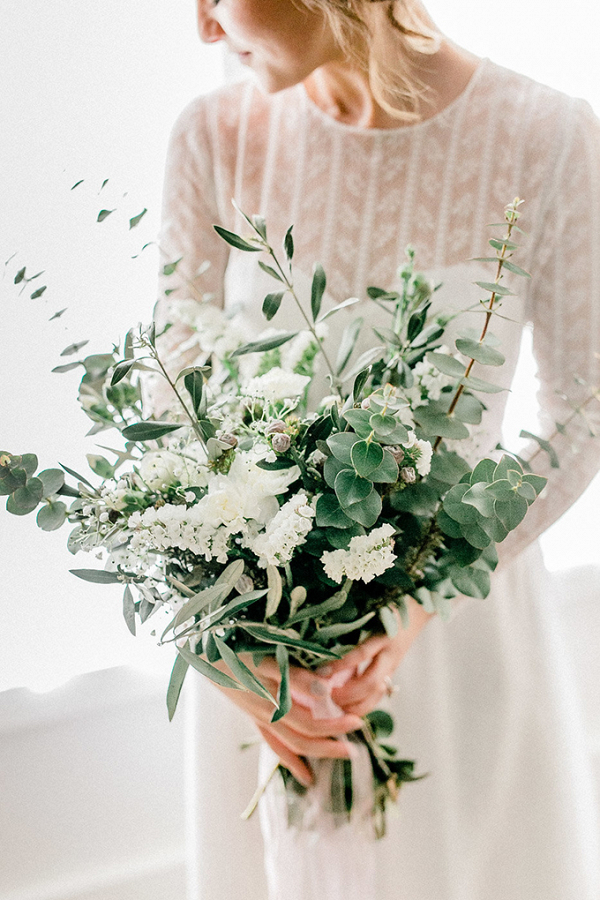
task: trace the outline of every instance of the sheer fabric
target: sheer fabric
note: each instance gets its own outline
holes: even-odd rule
[[[518,323],[531,323],[540,380],[540,403],[545,434],[568,414],[560,393],[579,399],[586,393],[573,376],[598,384],[600,331],[600,127],[588,106],[484,60],[461,96],[443,112],[420,124],[389,130],[363,130],[332,121],[309,101],[302,86],[266,98],[252,83],[234,84],[190,104],[174,128],[167,164],[162,245],[166,260],[182,257],[179,296],[208,296],[228,308],[242,306],[255,335],[266,327],[260,312],[264,292],[274,289],[252,255],[229,249],[212,230],[213,223],[244,231],[230,198],[245,211],[264,215],[275,247],[294,223],[298,284],[307,288],[314,261],[319,260],[327,271],[329,303],[364,294],[368,284],[392,288],[408,242],[416,249],[418,267],[444,283],[436,297],[438,308],[463,308],[482,296],[470,283],[490,275],[469,258],[489,256],[487,223],[499,222],[504,205],[515,196],[525,197],[522,224],[528,234],[517,262],[532,273],[531,285],[515,279],[520,298],[508,298],[501,312]],[[593,819],[582,734],[550,608],[544,605],[544,573],[534,539],[572,504],[600,466],[600,446],[578,419],[558,448],[562,468],[549,470],[545,455],[536,458],[536,470],[550,477],[549,487],[517,532],[502,545],[502,563],[490,599],[471,603],[449,626],[435,620],[424,631],[400,668],[394,710],[402,754],[415,757],[430,777],[405,789],[390,835],[375,848],[377,874],[361,886],[365,900],[537,900],[585,900],[597,897]],[[333,888],[297,887],[297,872],[324,865],[309,848],[286,833],[273,805],[268,823],[267,864],[272,900],[338,900]],[[202,900],[217,900],[242,887],[246,898],[266,896],[253,861],[252,885],[245,880],[243,854],[225,886],[200,890]],[[476,439],[479,451],[489,452],[499,439],[505,395],[494,396]],[[498,317],[493,324],[509,360],[502,375],[510,380],[518,354],[521,326]],[[237,768],[237,749],[226,733],[214,733],[210,767]],[[223,850],[205,835],[198,850],[199,880]],[[330,884],[342,884],[342,854],[327,845],[325,838],[318,848],[334,868]],[[284,304],[271,325],[288,330],[296,313]],[[363,851],[348,838],[344,846],[356,860]],[[202,808],[197,817],[219,816],[218,810]],[[335,348],[341,320],[327,340]],[[211,267],[197,276],[205,259]],[[376,321],[369,307],[367,326]],[[168,298],[158,305],[162,317]]]

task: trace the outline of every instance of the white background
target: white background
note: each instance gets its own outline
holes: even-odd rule
[[[195,34],[193,0],[105,0],[101,5],[84,0],[22,0],[17,4],[3,3],[0,36],[0,120],[3,136],[0,145],[0,450],[38,453],[42,467],[64,463],[86,473],[85,452],[95,452],[93,441],[82,439],[89,423],[75,401],[80,372],[49,374],[53,367],[78,357],[59,358],[61,350],[73,342],[90,339],[84,353],[105,351],[133,324],[149,320],[155,297],[156,256],[153,247],[131,260],[145,242],[154,239],[158,226],[162,167],[169,129],[177,113],[191,97],[218,84],[223,74],[220,49],[201,46]],[[150,637],[133,640],[120,619],[120,590],[84,584],[68,573],[69,568],[90,565],[65,551],[67,528],[52,534],[39,532],[31,517],[20,519],[0,511],[0,690],[21,685],[47,690],[80,672],[129,663],[168,670],[172,661],[168,649],[156,650]],[[600,111],[600,11],[593,0],[573,0],[568,5],[550,0],[506,0],[501,6],[474,0],[431,0],[430,11],[445,32],[471,50],[589,101]],[[597,510],[600,492],[599,482],[544,540],[548,558],[555,569],[596,561],[600,534]],[[44,268],[45,274],[31,286],[49,285],[42,299],[32,300],[12,284],[16,270],[25,264],[30,275]],[[128,233],[128,219],[146,207],[150,210],[138,228]],[[94,220],[102,208],[116,209],[101,225]],[[106,433],[99,442],[118,447],[118,438]],[[52,322],[50,316],[65,306],[68,312]]]

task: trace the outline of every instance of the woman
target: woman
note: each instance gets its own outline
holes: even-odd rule
[[[467,287],[481,274],[468,258],[486,256],[487,227],[515,195],[525,197],[524,220],[528,235],[519,262],[534,275],[528,293],[506,309],[509,319],[532,322],[544,425],[565,414],[557,393],[571,389],[574,372],[594,384],[600,380],[594,350],[600,346],[600,128],[588,107],[460,49],[442,36],[416,0],[198,0],[199,35],[207,42],[224,41],[257,80],[233,85],[191,103],[174,128],[166,174],[163,247],[171,259],[179,258],[188,288],[228,306],[243,302],[257,332],[263,327],[259,305],[270,286],[250,255],[232,251],[214,234],[212,224],[244,230],[230,202],[233,196],[244,211],[265,215],[271,235],[281,236],[294,223],[296,271],[306,277],[317,259],[325,266],[332,300],[364,295],[368,284],[392,287],[407,242],[415,247],[419,267],[444,283],[438,305],[464,307],[480,298]],[[345,714],[336,719],[314,719],[306,708],[315,677],[295,672],[295,707],[283,721],[272,727],[266,702],[244,693],[231,698],[252,716],[273,752],[306,784],[313,778],[307,757],[343,756],[348,752],[337,736],[357,727],[357,717],[378,706],[394,672],[399,692],[392,698],[401,751],[431,775],[403,792],[397,819],[376,849],[346,829],[313,837],[287,830],[274,787],[263,811],[270,899],[361,898],[368,900],[591,900],[598,897],[594,812],[589,797],[585,752],[549,610],[544,607],[542,566],[533,540],[578,497],[599,466],[598,449],[577,425],[559,449],[562,469],[544,471],[544,459],[536,459],[536,470],[550,476],[549,490],[505,546],[491,596],[482,604],[471,602],[448,625],[431,619],[412,601],[410,626],[394,640],[376,637],[332,667],[350,676],[332,695]],[[217,900],[243,888],[244,897],[264,897],[264,888],[249,883],[248,869],[215,865],[216,841],[206,853],[207,834],[199,846],[202,896]],[[500,441],[503,403],[491,404],[478,439],[483,452]],[[509,375],[514,371],[520,340],[517,326],[498,319]],[[272,324],[289,329],[291,312],[283,308]],[[208,829],[226,836],[229,826],[211,820]],[[265,666],[260,675],[275,687],[277,673]]]

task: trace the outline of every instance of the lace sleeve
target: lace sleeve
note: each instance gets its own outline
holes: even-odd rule
[[[565,424],[573,412],[569,403],[580,404],[589,396],[591,386],[600,386],[600,199],[600,123],[584,101],[572,101],[563,129],[564,141],[558,164],[554,170],[540,229],[535,236],[530,267],[533,277],[526,316],[533,324],[533,341],[540,382],[539,401],[543,436],[556,435],[556,423]],[[582,493],[600,467],[600,398],[589,403],[583,414],[571,419],[564,435],[560,434],[552,440],[560,461],[560,468],[552,468],[545,452],[537,450],[531,460],[533,469],[549,478],[545,492],[534,504],[523,523],[501,546],[502,558],[513,557],[562,515]]]

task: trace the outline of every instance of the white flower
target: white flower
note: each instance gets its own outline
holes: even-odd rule
[[[207,469],[196,461],[169,450],[160,450],[151,452],[145,454],[140,463],[139,470],[141,478],[151,490],[159,490],[174,484],[179,484],[185,488],[198,486],[203,488],[207,483]]]
[[[265,531],[249,539],[246,543],[259,558],[259,565],[264,568],[268,565],[283,565],[291,560],[295,548],[305,543],[307,535],[313,527],[313,520],[315,516],[315,502],[309,503],[307,496],[304,492],[299,492],[284,504],[266,527]]]
[[[289,398],[296,398],[301,396],[310,382],[310,377],[285,371],[279,367],[274,367],[263,375],[251,378],[242,389],[245,395],[262,399],[272,402]]]
[[[321,558],[326,575],[339,584],[345,576],[354,581],[361,580],[368,583],[393,565],[396,559],[393,549],[393,541],[394,529],[391,525],[387,524],[373,530],[367,535],[353,537],[347,550],[325,551]]]
[[[430,472],[431,466],[431,462],[433,451],[431,444],[427,441],[423,440],[418,440],[414,432],[409,432],[409,441],[401,445],[405,450],[413,451],[412,455],[414,459],[414,463],[418,473],[422,476],[426,475]]]

